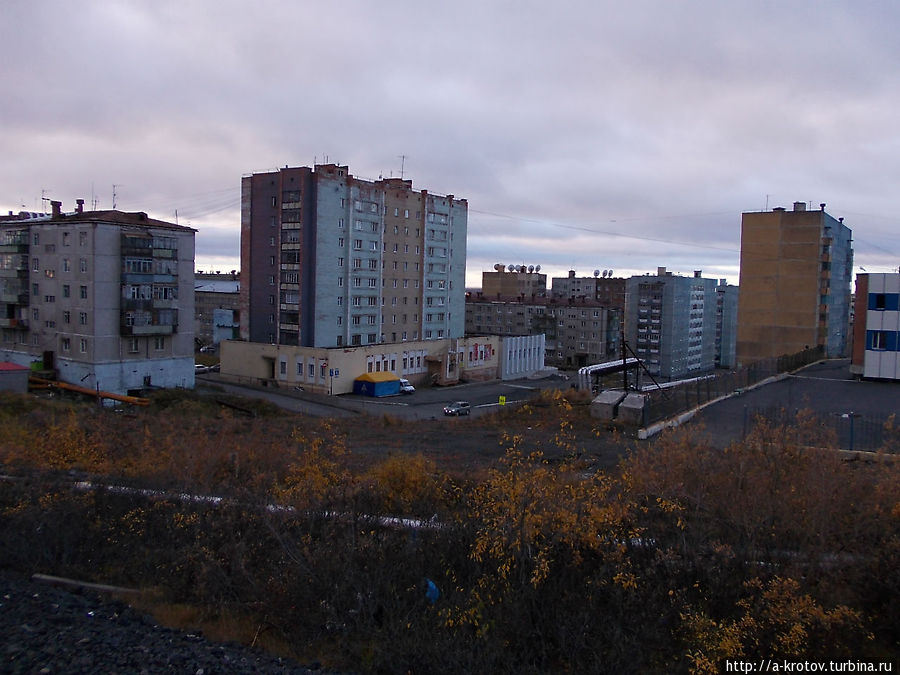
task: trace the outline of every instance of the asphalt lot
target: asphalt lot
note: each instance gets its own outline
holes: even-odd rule
[[[444,418],[443,407],[455,401],[464,400],[471,404],[471,416],[478,416],[497,409],[501,404],[501,397],[505,397],[505,405],[515,405],[528,399],[538,391],[547,388],[569,388],[575,380],[570,374],[556,375],[541,378],[504,381],[476,382],[443,387],[419,387],[414,394],[378,398],[349,394],[330,397],[289,389],[276,389],[261,387],[251,387],[229,383],[216,373],[197,375],[198,387],[207,384],[214,385],[227,392],[266,400],[284,409],[310,415],[328,417],[348,417],[363,414],[378,416],[386,414],[403,419],[414,420]]]
[[[862,447],[868,434],[877,430],[890,415],[900,413],[900,383],[856,380],[849,372],[849,359],[818,362],[776,381],[710,405],[697,414],[690,424],[702,423],[713,443],[722,447],[744,436],[757,411],[769,411],[783,409],[790,415],[801,409],[810,409],[825,423],[831,423],[840,437],[842,447],[849,449],[852,418],[855,449],[875,449]]]

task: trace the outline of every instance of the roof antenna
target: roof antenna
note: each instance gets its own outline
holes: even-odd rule
[[[404,154],[397,157],[401,158],[401,166],[400,177],[402,181],[404,177],[404,172],[406,155]]]

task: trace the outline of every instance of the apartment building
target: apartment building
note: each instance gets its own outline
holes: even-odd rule
[[[738,309],[737,364],[745,366],[759,360],[797,353],[808,348],[821,347],[827,357],[846,356],[848,352],[850,293],[853,253],[851,243],[851,229],[827,213],[823,202],[818,210],[807,210],[805,202],[795,202],[791,211],[779,207],[771,211],[742,213],[741,255]]]
[[[412,181],[394,178],[371,181],[351,176],[347,166],[319,163],[313,167],[296,167],[242,177],[241,253],[241,338],[253,342],[314,347],[342,347],[461,337],[464,333],[467,200],[413,190]]]
[[[547,276],[540,273],[541,265],[509,265],[505,267],[500,263],[496,263],[493,272],[482,272],[482,285],[481,292],[485,298],[504,299],[516,298],[524,301],[547,296]]]
[[[856,284],[851,372],[864,378],[895,380],[900,380],[900,273],[866,273],[857,275]]]
[[[114,210],[85,212],[80,199],[74,212],[62,213],[61,202],[51,202],[52,213],[0,216],[0,360],[25,365],[40,361],[44,370],[55,370],[61,381],[121,394],[150,387],[194,387],[194,296],[193,291],[194,229],[149,218],[146,213],[127,213]]]
[[[695,271],[692,277],[678,276],[660,266],[655,275],[633,276],[626,281],[625,335],[627,344],[652,375],[662,378],[675,379],[713,370],[716,366],[717,280],[702,278],[700,271]]]
[[[478,335],[521,336],[542,336],[544,352],[543,361],[546,365],[566,369],[602,362],[618,355],[621,313],[592,301],[577,299],[556,299],[545,297],[527,301],[511,300],[491,300],[479,292],[466,295],[466,334],[470,336]]]
[[[237,271],[226,273],[196,273],[194,290],[195,300],[195,340],[198,347],[214,346],[223,340],[235,339],[239,337],[240,277]]]
[[[613,278],[613,270],[595,270],[593,276],[587,276],[577,277],[575,270],[569,270],[567,277],[554,277],[551,281],[551,296],[555,298],[588,299],[598,303],[603,306],[623,312],[625,305],[625,294],[626,282],[625,278]]]

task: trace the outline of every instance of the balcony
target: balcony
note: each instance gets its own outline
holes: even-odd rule
[[[26,305],[29,303],[29,294],[24,291],[2,291],[0,294],[0,302],[9,304]]]
[[[15,242],[11,243],[0,243],[0,253],[13,254],[27,254],[29,251],[29,246],[27,242]]]
[[[162,335],[171,335],[177,331],[177,325],[165,324],[157,325],[122,325],[120,328],[120,334],[123,336],[139,336]]]
[[[9,328],[23,330],[28,330],[28,322],[26,319],[8,318],[0,318],[0,328]]]

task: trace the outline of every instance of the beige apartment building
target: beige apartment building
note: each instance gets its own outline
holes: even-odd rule
[[[54,371],[61,381],[122,395],[149,387],[194,387],[194,315],[193,270],[195,229],[149,218],[145,212],[83,211],[83,200],[78,200],[75,212],[63,213],[60,202],[52,202],[52,214],[20,213],[0,217],[0,360],[28,366],[39,362],[41,369]]]
[[[742,213],[741,254],[736,352],[738,366],[746,366],[760,360],[799,352],[805,349],[820,347],[828,357],[847,356],[848,350],[850,295],[852,263],[851,231],[842,221],[826,213],[824,203],[816,210],[807,210],[805,202],[795,202],[791,211],[781,208],[763,212]]]

